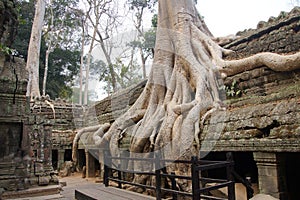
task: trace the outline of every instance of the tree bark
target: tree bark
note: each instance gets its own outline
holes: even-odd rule
[[[131,134],[131,138],[130,152],[139,153],[153,151],[162,151],[166,157],[176,159],[182,156],[190,156],[196,152],[192,147],[195,137],[198,137],[200,119],[202,114],[215,107],[220,108],[221,105],[215,71],[215,57],[222,57],[222,49],[210,39],[210,33],[196,11],[193,0],[161,1],[159,3],[159,11],[157,37],[153,64],[146,87],[140,97],[127,113],[117,119],[112,125],[108,132],[106,132],[102,138],[103,142],[110,141],[111,150],[118,155],[118,148],[117,146],[120,135],[124,133]],[[129,133],[126,129],[134,124],[133,132]],[[201,40],[202,34],[205,35],[205,40]]]
[[[199,134],[201,134],[201,126],[209,115],[217,110],[225,110],[219,90],[220,86],[219,72],[231,75],[263,65],[266,65],[275,70],[294,70],[300,68],[300,53],[288,56],[280,56],[273,54],[265,53],[241,60],[235,61],[226,61],[222,60],[223,53],[229,53],[214,42],[211,34],[195,9],[194,0],[159,0],[158,27],[153,65],[146,85],[140,96],[127,112],[115,120],[111,125],[107,132],[103,131],[94,138],[97,145],[104,146],[109,143],[112,155],[120,155],[119,142],[126,135],[131,137],[130,148],[130,157],[150,156],[149,152],[159,152],[167,159],[190,159],[190,155],[199,155]],[[150,170],[148,166],[138,163],[133,166],[139,170]],[[144,181],[146,177],[136,176],[135,181],[139,182]],[[286,68],[286,64],[291,67]]]
[[[30,96],[31,98],[32,99],[36,97],[40,97],[39,82],[39,61],[40,53],[41,35],[45,12],[45,1],[43,0],[38,0],[36,4],[35,16],[33,22],[32,29],[28,51],[28,55],[26,67],[29,73],[29,79],[27,87],[27,91],[26,96]]]
[[[81,48],[81,53],[80,66],[79,83],[79,104],[82,105],[82,93],[83,77],[83,73],[84,57],[84,50],[85,34],[84,23],[82,22],[82,31]],[[83,21],[85,20],[81,20]]]
[[[50,47],[49,47],[46,52],[45,61],[45,70],[44,68],[45,72],[44,70],[43,84],[42,95],[45,96],[46,94],[46,85],[47,81],[48,69],[49,61]]]
[[[156,44],[153,64],[147,84],[143,92],[135,103],[124,115],[117,118],[108,131],[101,138],[102,142],[97,141],[98,144],[104,144],[109,141],[111,150],[115,154],[119,154],[118,143],[123,133],[131,136],[130,150],[132,154],[153,151],[162,151],[165,156],[171,159],[176,159],[180,157],[188,157],[198,152],[193,146],[195,140],[198,144],[199,149],[199,142],[200,126],[209,114],[219,109],[224,109],[220,95],[219,86],[218,72],[228,73],[233,74],[260,65],[273,63],[273,57],[269,57],[270,54],[259,55],[252,58],[236,61],[225,61],[222,59],[223,53],[229,53],[212,40],[212,35],[196,10],[193,0],[175,0],[169,1],[159,0],[158,26]],[[293,56],[281,57],[275,56],[278,64],[282,67],[289,59],[293,65],[292,69],[300,68],[299,53]],[[135,126],[130,133],[127,128],[131,126]],[[241,69],[238,67],[244,65]]]

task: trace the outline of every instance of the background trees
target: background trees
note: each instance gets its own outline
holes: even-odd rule
[[[78,30],[78,12],[72,8],[77,6],[78,1],[68,1],[61,0],[57,1],[52,1],[51,7],[53,11],[53,23],[51,26],[51,13],[49,9],[46,10],[45,20],[43,24],[43,28],[44,32],[42,34],[39,61],[39,85],[42,89],[42,82],[44,78],[46,61],[46,53],[48,50],[48,79],[47,90],[45,90],[45,94],[49,94],[52,99],[59,97],[64,98],[70,98],[72,94],[72,87],[74,83],[74,76],[78,73],[80,61],[80,46],[78,33],[77,28]],[[34,13],[34,0],[24,1],[20,1],[18,1],[19,15],[19,20],[18,33],[12,47],[27,61],[27,52],[31,30]]]
[[[154,12],[154,7],[157,2],[157,0],[128,0],[129,8],[131,10],[134,12],[134,16],[133,21],[134,21],[134,25],[137,31],[137,35],[136,40],[135,40],[129,44],[135,49],[133,50],[137,49],[139,54],[140,54],[141,64],[143,74],[143,78],[146,78],[146,62],[149,56],[153,56],[153,52],[151,51],[151,47],[153,50],[155,43],[155,32],[156,24],[152,23],[152,29],[145,31],[143,26],[144,14],[146,9],[148,9],[152,12]],[[154,14],[154,18],[157,17]],[[135,50],[134,53],[136,53]]]
[[[98,70],[93,70],[94,76],[97,75],[99,81],[104,82],[106,94],[113,92],[137,82],[142,78],[141,73],[145,78],[145,63],[147,59],[152,56],[152,50],[155,40],[155,30],[153,29],[147,32],[143,31],[142,22],[143,14],[146,9],[152,9],[156,1],[136,1],[126,2],[126,9],[116,6],[116,1],[110,0],[93,1],[93,0],[80,1],[81,9],[79,7],[79,0],[68,1],[64,0],[49,0],[46,5],[45,19],[43,23],[40,46],[39,65],[39,86],[42,90],[43,95],[49,94],[51,98],[70,98],[72,94],[72,89],[74,86],[83,88],[81,84],[85,84],[85,99],[87,99],[89,89],[88,85],[89,81],[82,81],[82,78],[89,79],[89,65],[97,66],[96,62],[105,61]],[[18,34],[13,47],[27,62],[28,56],[28,47],[33,19],[35,11],[34,8],[35,2],[32,0],[26,1],[18,0],[19,16]],[[139,36],[132,43],[128,39],[120,41],[119,34],[124,30],[122,24],[125,20],[124,13],[129,12],[129,10],[134,11],[136,29]],[[101,50],[102,57],[97,56],[93,59],[96,63],[94,64],[88,62],[88,57],[94,53],[95,47]],[[122,50],[116,54],[113,50],[117,47],[122,46],[121,43],[125,44]],[[90,50],[88,53],[86,46],[90,46]],[[80,65],[82,66],[80,75],[79,73]],[[93,30],[96,30],[93,37]],[[140,53],[140,57],[135,55]],[[86,58],[84,62],[84,55]]]
[[[44,21],[44,19],[46,4],[44,0],[37,0],[37,2],[35,6],[35,13],[32,26],[30,40],[28,48],[27,60],[26,64],[26,68],[29,74],[29,77],[27,85],[27,91],[26,96],[30,96],[31,98],[40,97],[39,82],[39,63],[40,51],[41,41],[42,29]]]
[[[78,3],[78,0],[60,0],[58,1],[54,0],[50,0],[48,4],[45,19],[45,26],[43,33],[43,37],[45,40],[47,48],[45,54],[45,62],[43,82],[42,93],[44,95],[46,95],[46,87],[48,71],[49,61],[49,54],[53,52],[56,49],[60,49],[66,51],[72,51],[76,54],[76,53],[80,48],[80,32],[77,30],[80,25],[80,13],[75,9]],[[65,67],[64,66],[63,70],[71,70]],[[78,58],[78,56],[76,55],[73,56]]]

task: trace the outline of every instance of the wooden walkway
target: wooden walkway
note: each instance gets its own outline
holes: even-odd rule
[[[59,182],[65,182],[66,186],[62,187],[62,191],[60,192],[61,196],[58,200],[73,200],[77,198],[77,200],[141,200],[155,200],[155,197],[148,196],[124,190],[119,189],[114,187],[105,187],[105,185],[101,183],[95,183],[96,179],[90,178],[92,179],[85,179],[81,178],[81,174],[75,173],[74,175],[67,177],[61,178]]]
[[[79,188],[75,190],[75,199],[80,200],[154,200],[157,198],[149,196],[148,196],[133,192],[112,187],[106,187],[102,184],[98,184],[98,185],[92,187],[86,188]]]

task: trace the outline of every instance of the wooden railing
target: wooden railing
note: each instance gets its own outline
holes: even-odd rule
[[[104,183],[106,187],[109,186],[109,181],[113,181],[117,183],[119,188],[122,188],[122,184],[126,184],[139,187],[146,189],[151,189],[155,191],[157,200],[161,200],[163,191],[164,192],[172,195],[172,199],[176,200],[179,195],[192,197],[193,200],[207,199],[216,200],[235,200],[234,174],[234,164],[231,153],[228,153],[226,161],[215,161],[201,160],[196,157],[192,157],[191,160],[173,160],[161,159],[160,154],[154,154],[153,158],[142,158],[120,157],[114,157],[109,155],[109,152],[105,151],[104,154],[105,167],[104,165]],[[113,161],[147,162],[153,165],[153,169],[146,172],[141,170],[129,170],[121,169],[121,164],[115,165]],[[154,176],[156,181],[155,186],[137,183],[126,180],[123,175],[127,173],[138,175]],[[176,175],[174,172],[168,173],[165,167],[167,163],[185,164],[191,168],[191,174],[186,176],[180,175]],[[222,169],[226,169],[226,179],[220,179],[201,177],[201,173],[215,169]],[[192,192],[181,191],[177,186],[177,181],[180,179],[191,181],[192,185]],[[214,197],[208,192],[226,187],[228,192],[227,198]],[[162,178],[169,179],[171,186],[170,188],[166,188],[162,187]]]

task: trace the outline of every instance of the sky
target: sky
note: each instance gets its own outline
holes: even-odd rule
[[[235,34],[239,31],[242,31],[249,28],[255,28],[259,21],[268,21],[269,17],[272,16],[277,17],[281,11],[290,11],[293,7],[291,3],[292,0],[198,0],[197,8],[201,15],[204,16],[204,19],[208,27],[213,34],[213,35],[217,37],[222,36],[226,36],[231,34]]]

